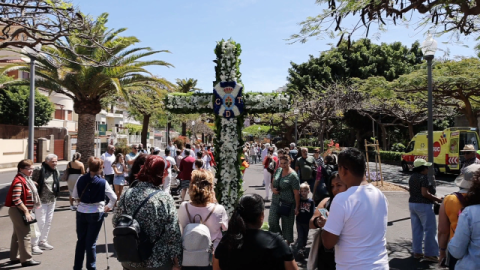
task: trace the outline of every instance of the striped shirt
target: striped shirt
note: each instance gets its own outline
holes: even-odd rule
[[[27,198],[26,202],[22,202],[21,197],[21,196],[23,192],[23,188],[21,183],[18,183],[14,186],[12,196],[12,201],[13,205],[18,206],[23,203],[27,208],[28,210],[32,210],[34,206],[34,202],[32,197],[32,193],[30,189],[27,188]]]

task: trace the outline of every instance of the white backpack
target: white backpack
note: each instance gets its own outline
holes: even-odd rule
[[[216,204],[204,221],[201,216],[197,214],[192,218],[188,210],[188,203],[185,204],[186,209],[189,219],[190,223],[185,228],[182,237],[183,257],[182,266],[192,266],[203,267],[211,265],[213,250],[213,244],[210,233],[209,229],[205,224],[216,208]],[[201,223],[194,223],[197,216],[199,217]]]

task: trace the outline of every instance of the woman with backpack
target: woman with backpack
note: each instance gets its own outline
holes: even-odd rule
[[[140,262],[121,262],[124,269],[131,270],[139,269],[144,270],[180,270],[180,264],[182,256],[181,235],[175,204],[173,198],[162,189],[164,179],[168,176],[168,170],[169,164],[162,157],[154,155],[149,155],[146,159],[137,176],[137,182],[133,183],[129,189],[123,193],[119,201],[112,220],[114,227],[114,237],[117,237],[115,231],[121,225],[122,219],[128,218],[127,215],[138,222],[141,232],[145,233],[147,239],[147,243],[152,247],[145,251],[141,246],[137,247],[122,245],[114,240],[115,245],[119,244],[122,250],[117,250],[118,259],[122,261],[121,254],[128,254],[130,248],[132,252],[140,253],[144,251],[143,256],[148,258]]]
[[[282,237],[275,233],[264,231],[260,229],[264,221],[265,215],[264,216],[265,205],[264,201],[260,195],[256,194],[248,194],[241,197],[229,223],[228,229],[217,248],[213,262],[213,270],[254,270],[258,269],[265,270],[299,270],[292,251],[285,242]]]
[[[459,191],[445,197],[439,211],[438,228],[438,240],[440,251],[440,262],[451,270],[455,269],[455,265],[457,261],[451,254],[447,254],[446,251],[449,241],[454,237],[458,221],[459,216],[466,204],[465,199],[469,189],[472,186],[474,173],[480,169],[480,165],[474,164],[467,167],[464,174],[460,175],[456,180],[456,184],[459,188]]]
[[[228,227],[228,216],[224,207],[216,203],[214,188],[214,175],[208,170],[201,169],[193,171],[189,189],[190,202],[183,202],[178,211],[179,220],[183,233],[182,242],[183,240],[183,258],[182,269],[189,269],[204,270],[212,269],[210,255],[213,254],[222,237],[222,231],[226,231]],[[209,235],[201,235],[202,226],[209,231]],[[210,244],[212,244],[211,252],[199,253],[198,250],[206,250],[210,249]],[[203,239],[209,240],[207,241],[196,241],[193,239]],[[201,244],[210,243],[206,247]],[[197,252],[190,252],[190,250],[195,251]]]
[[[310,251],[307,269],[312,269],[316,268],[319,270],[332,270],[336,269],[334,250],[324,250],[321,237],[321,229],[313,236],[314,242]],[[328,189],[329,197],[323,199],[318,205],[315,210],[314,214],[310,220],[310,229],[315,229],[322,228],[325,224],[326,219],[322,217],[321,211],[327,210],[326,212],[330,211],[330,207],[333,200],[336,195],[347,190],[347,187],[345,183],[343,183],[337,173],[335,173],[328,182],[331,183],[327,188]]]
[[[466,269],[480,269],[480,186],[480,173],[478,165],[471,165],[464,171],[464,175],[473,174],[473,180],[470,188],[465,196],[465,207],[459,217],[455,234],[448,245],[448,251],[450,255],[458,260],[454,268],[461,270]]]
[[[76,224],[77,240],[75,252],[74,266],[74,270],[82,270],[84,258],[86,253],[86,269],[96,269],[96,242],[106,213],[110,211],[115,204],[117,197],[112,189],[106,180],[100,177],[103,170],[104,161],[97,157],[90,157],[87,161],[89,172],[80,177],[76,183],[73,191],[72,196],[79,201],[76,214]],[[109,197],[109,203],[105,206],[105,197]]]
[[[270,198],[272,177],[273,174],[277,168],[278,158],[272,154],[274,154],[273,148],[269,147],[271,148],[268,148],[267,156],[265,157],[263,161],[264,173],[264,180],[263,180],[265,185],[266,197],[263,199],[267,202],[271,201],[270,200]]]

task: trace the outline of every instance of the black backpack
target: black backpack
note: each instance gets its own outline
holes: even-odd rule
[[[153,192],[145,199],[142,202],[135,210],[132,216],[124,214],[119,217],[115,225],[113,232],[114,238],[113,237],[114,247],[117,254],[117,258],[119,262],[131,263],[132,262],[138,263],[146,261],[151,256],[153,249],[163,232],[160,235],[154,242],[150,242],[150,237],[145,232],[141,230],[140,224],[135,219],[135,218],[141,207],[152,197],[162,190],[158,190]],[[127,198],[127,194],[126,192],[123,202],[124,211],[126,214],[127,210],[125,206],[125,202]],[[163,202],[161,200],[162,206],[164,206]]]

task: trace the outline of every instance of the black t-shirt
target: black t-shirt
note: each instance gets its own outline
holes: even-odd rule
[[[424,197],[423,196],[421,192],[422,187],[424,187],[428,188],[430,193],[435,194],[435,187],[430,184],[428,180],[428,176],[427,175],[423,175],[419,173],[415,173],[410,177],[409,182],[409,191],[410,195],[409,202],[412,203],[418,203],[433,204],[433,201],[430,200]]]
[[[309,198],[305,199],[300,199],[300,202],[299,213],[296,218],[297,223],[306,224],[308,224],[315,211],[315,205],[313,200]]]
[[[260,230],[252,230],[248,229],[246,233],[244,243],[240,249],[230,250],[226,244],[221,241],[215,251],[215,258],[219,259],[220,268],[223,270],[270,270],[280,270],[285,269],[284,264],[285,261],[293,261],[294,257],[292,252],[283,239],[277,234],[271,232]]]

